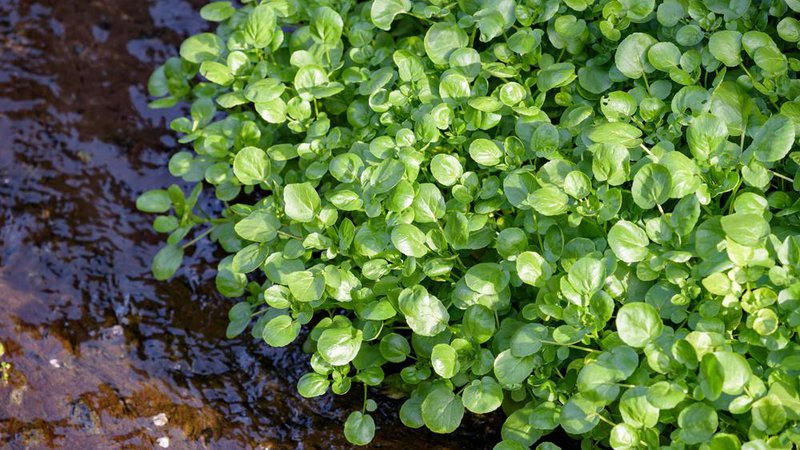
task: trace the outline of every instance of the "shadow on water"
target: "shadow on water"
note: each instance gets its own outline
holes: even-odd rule
[[[341,435],[342,422],[361,399],[347,397],[306,400],[296,394],[294,385],[306,366],[307,358],[297,346],[277,351],[245,338],[228,341],[224,337],[230,301],[215,295],[213,284],[214,248],[200,244],[187,259],[187,266],[170,282],[155,282],[147,268],[161,238],[148,230],[151,217],[134,212],[133,200],[141,191],[171,183],[165,161],[179,147],[167,128],[171,113],[147,111],[144,83],[152,68],[176,51],[182,38],[205,27],[196,12],[202,2],[177,0],[149,1],[111,1],[3,0],[0,4],[0,342],[5,343],[13,368],[10,384],[0,387],[0,446],[7,448],[154,448],[168,436],[171,448],[299,448],[317,449],[350,448]],[[386,398],[386,413],[378,415],[379,432],[373,448],[490,448],[497,441],[500,418],[466,419],[459,433],[446,437],[404,428],[394,414],[399,404]],[[157,427],[152,416],[164,413],[169,423]]]

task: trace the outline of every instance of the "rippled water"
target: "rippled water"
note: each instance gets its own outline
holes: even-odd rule
[[[135,212],[133,200],[141,191],[170,184],[165,162],[178,147],[166,124],[177,112],[148,112],[144,84],[152,68],[176,51],[181,39],[205,27],[196,12],[203,2],[167,1],[50,1],[0,0],[0,340],[7,348],[5,359],[13,364],[10,383],[0,386],[0,445],[4,448],[63,448],[68,449],[155,448],[159,438],[169,437],[170,448],[314,448],[350,448],[339,432],[346,415],[361,402],[359,397],[304,399],[296,394],[294,384],[304,371],[307,359],[297,346],[277,351],[244,338],[228,341],[224,337],[230,301],[216,295],[213,286],[214,248],[206,243],[197,246],[178,275],[170,282],[155,282],[147,267],[161,239],[149,230],[150,217]],[[394,415],[399,403],[383,398],[374,448],[491,448],[498,438],[499,417],[477,420],[468,416],[459,434],[444,436],[404,428]],[[164,412],[169,423],[157,427],[151,418]]]

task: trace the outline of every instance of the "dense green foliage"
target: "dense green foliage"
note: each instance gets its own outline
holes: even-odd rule
[[[507,415],[497,450],[531,447],[559,426],[589,448],[789,449],[800,441],[800,219],[800,152],[791,151],[800,132],[799,0],[709,0],[389,0],[273,0],[236,7],[227,2],[213,2],[200,11],[205,20],[220,23],[213,32],[194,35],[148,81],[155,108],[191,101],[191,114],[170,124],[192,148],[172,156],[169,172],[196,187],[187,198],[178,186],[143,193],[136,206],[159,215],[153,226],[170,237],[152,264],[157,279],[170,278],[181,264],[186,247],[208,233],[229,255],[218,264],[217,287],[224,296],[242,299],[230,311],[230,338],[247,330],[273,347],[301,341],[311,355],[309,372],[299,380],[298,390],[306,398],[364,388],[364,408],[349,415],[343,433],[353,444],[368,444],[376,432],[368,386],[381,386],[408,394],[398,415],[407,426],[446,434],[457,429],[465,413],[484,414],[500,409]],[[213,219],[196,206],[203,186],[211,187],[222,212]]]

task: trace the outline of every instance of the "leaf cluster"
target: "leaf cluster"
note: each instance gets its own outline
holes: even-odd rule
[[[179,186],[146,192],[136,200],[139,210],[158,214],[153,228],[169,237],[152,262],[155,278],[168,279],[179,269],[186,248],[208,234],[227,254],[218,264],[216,284],[221,295],[240,300],[230,310],[229,338],[246,332],[276,348],[301,340],[311,366],[296,386],[303,397],[348,393],[354,384],[364,386],[364,407],[348,416],[343,433],[352,444],[369,444],[376,432],[369,386],[393,390],[407,397],[398,414],[405,425],[449,434],[458,428],[465,413],[485,414],[500,410],[507,416],[496,450],[528,449],[559,427],[589,448],[638,449],[789,449],[800,444],[800,171],[800,81],[798,0],[643,0],[274,0],[210,3],[199,12],[217,28],[191,37],[148,80],[154,109],[190,102],[189,114],[170,123],[187,149],[171,156],[169,172],[195,188],[186,196]],[[211,217],[197,205],[200,196],[214,194],[222,212]],[[558,448],[544,441],[537,449]]]

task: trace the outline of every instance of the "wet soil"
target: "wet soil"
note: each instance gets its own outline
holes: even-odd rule
[[[212,449],[350,449],[340,433],[343,421],[361,400],[349,396],[306,400],[296,394],[294,385],[308,362],[298,346],[276,350],[246,338],[224,339],[230,301],[217,296],[213,287],[214,247],[206,242],[197,246],[175,278],[168,282],[155,282],[147,266],[161,239],[149,230],[151,217],[135,212],[134,199],[141,191],[170,184],[165,162],[179,147],[166,125],[179,111],[149,112],[144,84],[152,68],[174,53],[183,38],[205,27],[196,12],[203,2],[178,0],[148,1],[110,0],[57,1],[1,0],[0,5],[0,340],[7,348],[3,359],[13,364],[9,383],[0,383],[0,447],[11,449],[34,448],[85,449],[145,448]],[[499,418],[467,418],[459,432],[449,437],[405,428],[395,416],[399,404],[377,394],[386,412],[377,416],[378,434],[372,448],[489,449],[498,440]]]

